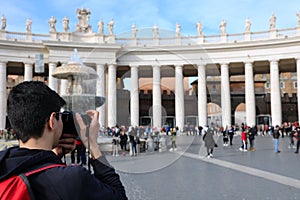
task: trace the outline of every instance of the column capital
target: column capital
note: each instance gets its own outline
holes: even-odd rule
[[[223,66],[229,66],[229,62],[221,62],[220,65]]]
[[[101,63],[96,63],[96,67],[101,67],[105,69],[106,65],[107,64]]]
[[[250,61],[245,61],[244,63],[245,65],[249,65],[249,64],[253,65],[253,61],[252,60]]]
[[[116,70],[117,65],[113,63],[109,64],[108,63],[108,68],[115,68]]]
[[[155,67],[161,67],[161,65],[157,64],[153,64],[150,66]]]
[[[152,65],[153,70],[154,69],[156,68],[160,69],[161,65]]]
[[[140,66],[135,64],[133,65],[129,65],[130,68],[138,68]]]
[[[115,62],[111,62],[113,63],[106,63],[106,65],[111,66],[117,66],[117,63]]]
[[[271,63],[275,63],[273,62],[278,63],[279,61],[279,59],[270,59],[269,62]]]
[[[199,63],[194,64],[199,67],[200,66],[206,66],[207,64],[208,63],[201,62]]]
[[[179,64],[174,65],[175,67],[175,69],[183,69],[183,65]]]
[[[24,62],[24,65],[33,65],[35,63],[33,62]]]

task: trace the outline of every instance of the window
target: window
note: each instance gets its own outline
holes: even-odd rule
[[[265,85],[265,88],[268,89],[270,88],[270,83],[268,81]]]
[[[296,90],[297,86],[297,82],[295,82],[297,81],[293,82],[293,85]]]
[[[280,88],[285,88],[285,83],[284,82],[280,82]]]

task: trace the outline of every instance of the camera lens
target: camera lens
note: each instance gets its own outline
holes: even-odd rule
[[[78,134],[75,124],[73,113],[72,111],[64,111],[62,114],[63,129],[63,133],[74,134],[74,135],[78,135]]]

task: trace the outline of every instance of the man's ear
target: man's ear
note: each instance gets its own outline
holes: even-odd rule
[[[52,112],[50,116],[50,118],[48,122],[48,125],[49,129],[53,129],[56,125],[57,124],[56,113],[54,112]]]

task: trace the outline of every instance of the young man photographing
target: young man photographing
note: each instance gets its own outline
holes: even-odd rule
[[[62,115],[59,111],[65,102],[57,93],[41,82],[30,81],[19,84],[12,89],[8,97],[7,108],[8,117],[19,141],[19,147],[10,148],[4,151],[0,152],[0,182],[1,182],[13,175],[17,175],[39,167],[46,164],[63,164],[61,160],[63,154],[71,152],[75,147],[75,141],[76,135],[69,133],[62,133],[63,128]],[[84,168],[79,166],[62,166],[54,167],[28,177],[35,199],[51,200],[60,199],[66,200],[83,199],[127,199],[125,191],[118,174],[111,168],[99,149],[97,142],[97,136],[99,129],[99,122],[98,124],[99,112],[90,109],[86,114],[90,116],[91,120],[89,128],[90,152],[92,157],[91,164],[93,167],[94,175]],[[79,133],[83,143],[87,148],[88,142],[86,131],[87,127],[78,113],[75,116],[80,128]]]

